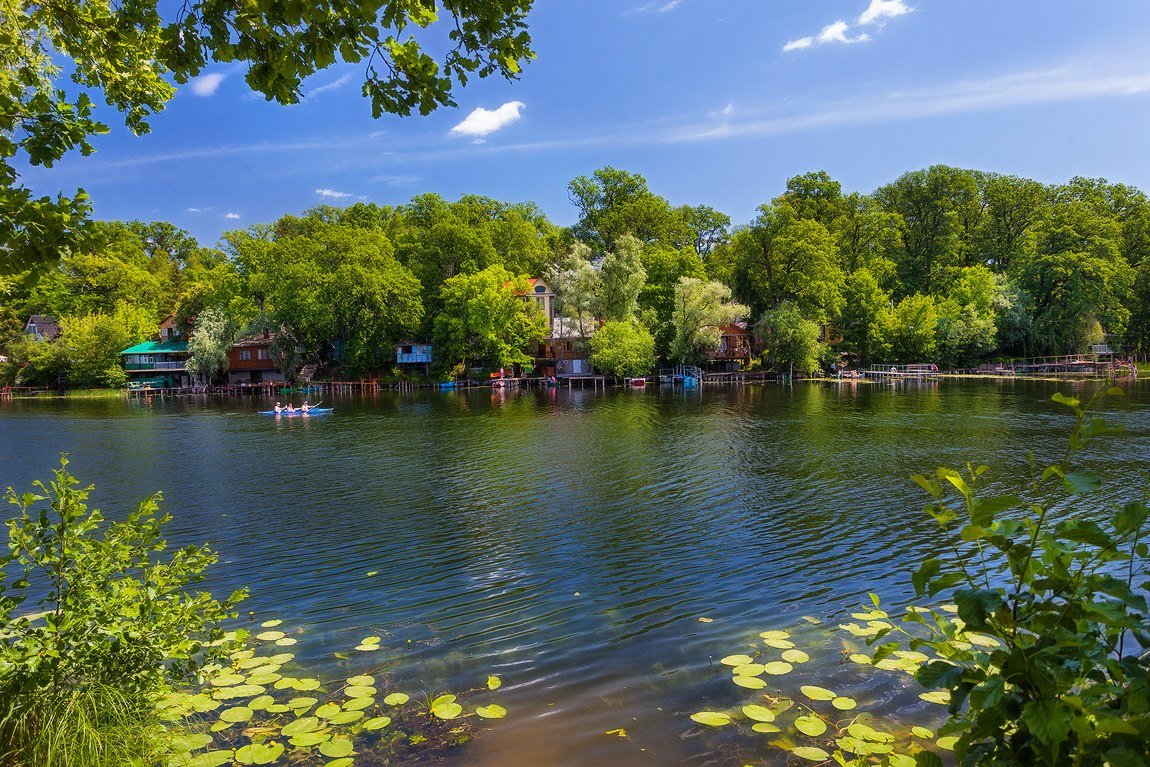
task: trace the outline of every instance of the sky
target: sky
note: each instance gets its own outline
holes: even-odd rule
[[[1140,0],[538,0],[528,22],[537,56],[517,81],[475,80],[455,94],[458,106],[421,116],[371,118],[370,104],[361,94],[363,64],[337,64],[307,80],[302,103],[282,107],[249,90],[240,65],[213,65],[179,91],[145,136],[135,137],[108,111],[102,117],[113,126],[92,157],[70,156],[51,169],[23,168],[23,181],[38,193],[89,191],[98,218],[171,221],[211,246],[223,231],[262,223],[321,204],[402,204],[416,194],[433,191],[449,199],[475,193],[511,202],[534,200],[556,224],[569,225],[577,218],[565,189],[570,180],[608,164],[640,174],[674,205],[709,204],[744,224],[796,174],[825,169],[849,191],[869,192],[905,172],[939,163],[1060,182],[1075,176],[1101,177],[1150,189],[1150,3]]]

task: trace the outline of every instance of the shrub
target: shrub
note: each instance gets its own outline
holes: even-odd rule
[[[238,591],[222,602],[207,593],[190,591],[217,557],[206,547],[187,546],[164,557],[167,545],[160,532],[170,517],[159,512],[159,494],[145,500],[122,521],[107,523],[98,509],[88,509],[89,492],[68,471],[65,456],[51,483],[35,482],[34,492],[18,494],[9,487],[6,498],[18,511],[8,523],[8,552],[0,557],[0,720],[0,765],[116,765],[140,756],[155,731],[155,700],[175,681],[190,679],[205,660],[205,642],[223,635],[218,623],[234,614],[234,606],[246,595]]]

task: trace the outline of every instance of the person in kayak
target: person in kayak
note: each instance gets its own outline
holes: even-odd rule
[[[292,413],[296,412],[294,406],[290,403],[287,404],[286,411],[288,413]]]
[[[309,412],[310,408],[310,407],[306,398],[301,406],[301,410],[304,414],[305,413]]]
[[[281,413],[283,409],[281,406],[280,402],[277,401],[275,404],[274,411],[277,415]]]

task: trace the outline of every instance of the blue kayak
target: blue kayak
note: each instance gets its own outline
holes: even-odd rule
[[[297,409],[292,412],[284,410],[277,414],[274,410],[264,411],[257,411],[262,415],[282,416],[286,417],[303,416],[323,415],[330,414],[334,408],[310,408],[307,412]]]

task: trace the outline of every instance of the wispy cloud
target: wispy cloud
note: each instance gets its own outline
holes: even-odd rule
[[[189,213],[197,214],[207,212],[213,209],[212,205],[207,207],[189,207],[184,210]]]
[[[475,109],[462,121],[451,129],[450,134],[469,136],[486,136],[519,120],[521,111],[525,106],[523,102],[513,101],[504,104],[494,110],[489,110],[482,108]]]
[[[907,14],[915,10],[907,5],[903,0],[872,0],[869,6],[857,19],[858,25],[882,24],[888,19]]]
[[[865,42],[873,39],[866,32],[850,35],[851,24],[841,19],[823,27],[817,35],[810,35],[787,41],[782,48],[783,53],[802,50],[825,44],[851,44]],[[905,4],[904,0],[871,0],[870,4],[855,21],[858,26],[876,25],[881,27],[888,19],[907,14],[915,10]]]
[[[422,180],[422,177],[415,175],[388,175],[387,174],[374,176],[367,180],[371,183],[380,183],[392,186],[398,186],[403,187],[408,186],[412,186]]]
[[[322,198],[336,200],[349,198],[353,196],[351,193],[344,192],[329,188],[317,188],[314,192]]]
[[[673,10],[683,4],[686,0],[657,0],[645,3],[629,11],[628,14],[647,13],[652,12],[665,13]]]
[[[237,213],[233,212],[229,212],[224,215],[224,218],[230,220],[237,220],[241,219],[241,215]]]
[[[309,92],[308,96],[311,97],[317,96],[323,93],[337,90],[342,88],[352,81],[354,74],[349,72],[331,82],[315,88]]]
[[[189,82],[190,89],[193,94],[200,97],[209,97],[215,94],[226,77],[227,73],[213,72],[196,77]]]

